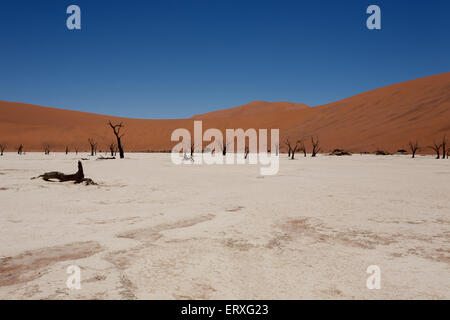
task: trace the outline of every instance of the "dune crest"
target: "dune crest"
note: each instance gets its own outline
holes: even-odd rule
[[[268,114],[288,111],[292,111],[305,109],[310,107],[308,105],[300,103],[284,102],[251,101],[252,102],[236,107],[206,113],[193,116],[191,119],[200,120],[210,119],[225,118],[242,117],[246,117],[264,114]]]
[[[43,142],[52,145],[52,151],[63,151],[67,145],[71,149],[78,146],[80,151],[88,150],[87,138],[94,138],[98,143],[100,150],[107,150],[107,146],[114,141],[111,130],[107,125],[108,121],[123,121],[126,127],[125,146],[126,151],[153,151],[170,150],[174,143],[170,141],[171,132],[177,128],[186,128],[192,130],[194,120],[203,120],[203,129],[214,127],[223,130],[227,128],[279,128],[281,141],[287,138],[296,139],[302,138],[307,139],[312,135],[320,137],[320,143],[324,152],[337,148],[341,148],[355,152],[366,151],[373,151],[378,148],[393,152],[399,149],[407,149],[407,142],[418,139],[422,147],[429,145],[435,140],[441,139],[444,134],[450,135],[450,72],[400,83],[365,92],[342,100],[316,107],[296,103],[255,101],[238,107],[197,115],[189,119],[160,120],[124,118],[37,106],[28,104],[0,101],[0,142],[7,143],[9,152],[23,143],[26,151],[42,151]]]

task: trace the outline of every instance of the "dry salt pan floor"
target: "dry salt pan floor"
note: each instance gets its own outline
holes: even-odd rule
[[[435,160],[430,155],[412,159],[407,156],[365,156],[302,158],[290,161],[282,154],[279,173],[274,176],[261,176],[257,165],[176,166],[171,163],[169,154],[128,154],[125,160],[83,160],[85,175],[100,184],[88,186],[29,179],[46,171],[75,172],[78,159],[87,155],[53,154],[47,156],[30,153],[22,156],[7,154],[0,158],[0,299],[332,299],[371,299],[390,298],[450,299],[450,160]],[[381,269],[381,290],[370,290],[366,288],[367,268],[375,264]],[[71,290],[66,287],[67,269],[71,265],[79,266],[81,273],[81,290]]]

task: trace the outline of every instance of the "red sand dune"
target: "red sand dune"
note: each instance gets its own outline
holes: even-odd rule
[[[440,140],[446,134],[450,138],[450,72],[443,74],[417,79],[377,89],[322,106],[311,107],[301,104],[282,102],[255,102],[239,107],[194,116],[190,119],[166,120],[130,119],[36,106],[27,104],[0,101],[0,142],[8,145],[7,151],[14,151],[19,144],[23,143],[26,151],[42,151],[42,143],[49,143],[54,151],[63,151],[68,144],[71,150],[77,145],[81,150],[89,150],[87,139],[92,136],[99,144],[99,149],[106,150],[108,145],[114,140],[111,130],[107,125],[108,121],[123,121],[126,127],[124,139],[125,151],[149,151],[170,150],[174,143],[170,141],[171,132],[177,128],[193,129],[193,119],[203,119],[203,129],[213,127],[221,129],[230,128],[280,128],[280,145],[288,137],[292,140],[303,138],[308,142],[311,135],[318,136],[321,142],[322,150],[326,152],[335,148],[343,148],[354,152],[373,151],[378,148],[393,152],[399,149],[407,149],[408,142],[417,139],[422,146],[430,145],[435,140]],[[311,144],[307,143],[308,150]]]
[[[240,106],[222,110],[210,112],[198,115],[191,117],[191,119],[199,120],[214,119],[222,118],[239,117],[243,117],[282,112],[287,111],[292,111],[305,109],[310,107],[308,105],[299,103],[283,102],[274,102],[258,101],[254,101],[247,104]]]

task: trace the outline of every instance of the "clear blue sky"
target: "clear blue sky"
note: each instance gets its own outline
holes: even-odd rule
[[[149,118],[181,118],[204,112],[243,104],[255,100],[304,102],[312,106],[326,103],[389,84],[450,71],[450,0],[414,0],[367,1],[355,0],[316,1],[250,0],[168,0],[154,1],[48,0],[42,1],[0,0],[0,100],[15,101],[113,115]],[[66,28],[66,9],[71,3],[81,6],[82,31],[71,31]],[[371,31],[366,28],[366,9],[371,3],[381,6],[382,31]]]

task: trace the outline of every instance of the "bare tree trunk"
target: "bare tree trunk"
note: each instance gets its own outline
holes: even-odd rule
[[[446,136],[443,137],[442,146],[442,159],[445,159],[446,153],[446,145],[447,141]]]
[[[5,144],[0,144],[0,156],[3,156],[4,152],[4,150],[5,150],[7,145]]]
[[[292,155],[291,160],[294,160],[295,152],[297,151],[298,145],[300,142],[301,141],[297,141],[295,146],[292,150]]]
[[[288,147],[288,158],[292,157],[291,156],[291,153],[292,149],[289,139],[286,139],[285,143]]]
[[[18,152],[17,152],[20,156],[22,154],[23,150],[23,144],[20,144],[19,148],[18,146]]]
[[[311,137],[312,147],[313,145],[312,153],[311,157],[316,157],[316,155],[319,151],[320,153],[319,139],[314,140],[314,137]]]
[[[409,142],[409,146],[412,153],[412,158],[415,158],[415,155],[418,150],[419,150],[419,145],[417,140],[415,143],[411,142]]]
[[[300,140],[298,141],[300,144],[298,151],[303,151],[304,157],[308,156],[307,155],[306,151],[306,147],[303,141],[304,140]]]
[[[440,151],[442,144],[438,144],[435,142],[433,142],[433,145],[428,147],[434,150],[436,154],[436,159],[440,159]]]
[[[293,160],[295,156],[295,152],[298,150],[298,146],[301,142],[301,140],[296,141],[295,147],[292,147],[290,142],[288,138],[285,142],[285,143],[288,147],[288,159],[289,157],[292,161]]]
[[[122,123],[114,125],[113,125],[110,120],[109,124],[110,126],[113,130],[114,135],[116,136],[117,142],[117,146],[119,150],[119,154],[121,159],[125,158],[124,157],[124,151],[122,146],[121,139],[122,138],[124,134],[120,135],[120,133],[121,129],[125,126]]]
[[[81,161],[78,161],[78,171],[74,174],[67,175],[63,173],[54,171],[45,173],[37,177],[32,178],[32,179],[41,178],[46,181],[55,180],[59,180],[60,182],[73,181],[76,183],[86,182],[84,183],[89,184],[95,184],[91,179],[87,178],[85,178]]]
[[[69,152],[69,148],[67,145],[65,149],[65,154],[67,155]]]
[[[225,156],[227,152],[227,148],[228,144],[227,142],[224,146],[223,144],[219,142],[218,144],[221,150],[222,155]]]
[[[89,138],[88,141],[90,145],[91,149],[91,156],[94,156],[96,154],[96,150],[97,144],[92,138]]]
[[[44,154],[47,155],[51,154],[50,153],[50,145],[48,143],[44,143],[43,146],[44,150]]]
[[[115,144],[113,143],[111,143],[109,147],[110,149],[110,153],[112,158],[115,154]]]

